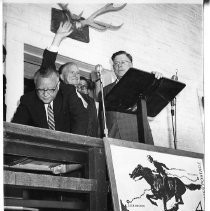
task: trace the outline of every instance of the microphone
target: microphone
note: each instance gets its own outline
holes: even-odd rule
[[[101,78],[101,77],[103,69],[102,65],[98,64],[95,66],[95,71],[97,75],[97,77],[95,81],[96,82],[102,79]]]
[[[176,104],[176,96],[171,102],[171,112],[173,116],[174,114],[174,108]],[[178,75],[177,74],[178,70],[175,75],[173,75],[171,79],[177,81],[178,81]]]
[[[95,66],[95,69],[99,77],[101,77],[102,72],[103,68],[102,65],[98,64]]]
[[[178,81],[178,76],[176,71],[176,75],[173,75],[171,79],[176,80],[174,81]]]

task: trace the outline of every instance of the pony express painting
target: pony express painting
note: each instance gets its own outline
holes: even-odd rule
[[[202,154],[151,146],[138,143],[117,140],[106,138],[104,141],[111,185],[114,208],[115,211],[196,211],[200,211],[204,210],[204,181],[203,158]]]

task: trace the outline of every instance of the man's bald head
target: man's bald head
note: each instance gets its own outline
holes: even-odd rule
[[[69,62],[65,64],[60,67],[59,70],[61,80],[66,84],[78,85],[80,81],[80,71],[76,63],[72,62]]]

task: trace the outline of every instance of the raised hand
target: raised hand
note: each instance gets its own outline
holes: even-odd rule
[[[150,73],[154,74],[156,79],[159,79],[163,77],[163,74],[159,72],[153,71]]]
[[[55,35],[51,46],[54,46],[59,47],[61,42],[69,35],[73,32],[72,25],[70,22],[71,21],[65,21],[67,22],[62,23],[64,22],[61,22],[59,27]]]
[[[62,23],[64,22],[61,22],[59,27],[56,33],[56,36],[60,36],[63,40],[65,38],[72,33],[73,29],[72,28],[72,23],[71,25],[70,21],[65,21],[67,22]]]

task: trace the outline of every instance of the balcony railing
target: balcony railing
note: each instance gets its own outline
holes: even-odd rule
[[[85,210],[98,211],[107,210],[107,178],[104,149],[103,143],[102,139],[66,133],[11,123],[4,122],[4,129],[4,203],[5,207],[22,207],[42,209],[46,208],[51,209]],[[57,175],[51,172],[53,166],[64,164],[70,165],[81,164],[79,169]]]

